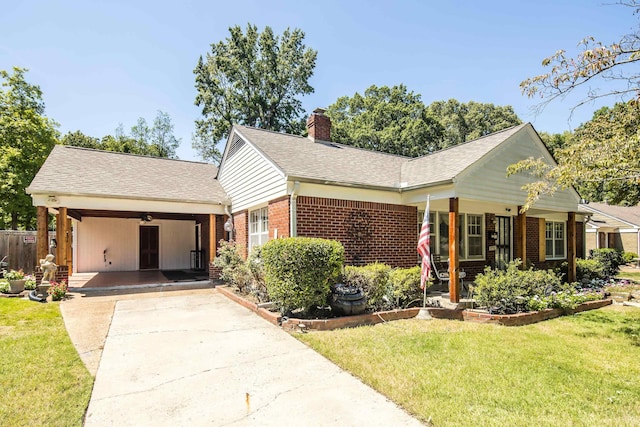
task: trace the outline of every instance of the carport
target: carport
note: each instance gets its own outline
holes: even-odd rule
[[[217,242],[227,237],[224,231],[225,213],[228,202],[226,194],[216,179],[217,168],[211,164],[117,153],[56,145],[27,190],[37,208],[38,237],[37,235],[38,260],[55,247],[56,262],[59,266],[60,278],[76,273],[128,272],[166,270],[203,270],[209,272],[210,261],[215,257]],[[55,215],[55,239],[49,241],[46,234],[49,224],[49,214]]]

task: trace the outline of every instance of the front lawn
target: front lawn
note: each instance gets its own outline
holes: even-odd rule
[[[610,306],[604,308],[521,327],[513,327],[444,320],[405,320],[372,326],[295,335],[301,340],[340,366],[387,396],[423,421],[431,420],[433,426],[578,425],[616,426],[640,424],[640,310],[632,307]]]
[[[45,425],[68,426],[81,426],[91,393],[93,380],[77,353],[68,336],[61,315],[58,303],[42,304],[23,299],[11,298],[0,298],[0,426],[32,426]]]

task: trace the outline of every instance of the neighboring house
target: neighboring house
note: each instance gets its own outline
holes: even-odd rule
[[[211,165],[63,147],[56,147],[28,190],[41,214],[54,207],[61,217],[74,217],[74,271],[187,267],[187,253],[204,250],[207,262],[215,256],[215,240],[228,237],[223,228],[224,223],[245,256],[255,246],[278,237],[295,236],[323,237],[342,241],[348,263],[360,265],[376,261],[403,267],[418,265],[417,240],[427,195],[431,195],[432,253],[452,260],[451,282],[456,284],[459,270],[464,269],[470,279],[487,265],[498,266],[518,257],[537,267],[549,267],[568,259],[573,271],[576,256],[584,256],[584,215],[578,213],[579,195],[572,189],[541,198],[527,213],[518,212],[527,194],[520,188],[530,180],[524,175],[506,177],[506,166],[530,157],[543,158],[550,163],[555,162],[531,124],[519,125],[470,142],[415,159],[369,151],[330,142],[331,120],[319,108],[308,118],[308,138],[241,126],[232,127],[218,171]],[[142,229],[157,224],[161,244],[148,248]],[[143,264],[148,250],[160,252],[159,267]],[[452,291],[451,300],[458,299],[457,291]],[[42,218],[38,229],[47,225]],[[145,222],[145,215],[153,220]]]
[[[579,211],[587,214],[588,220],[586,227],[586,248],[587,252],[593,249],[604,248],[614,248],[622,251],[640,253],[640,206],[627,207],[621,206],[614,206],[603,203],[596,203],[592,202],[588,204],[580,204]]]

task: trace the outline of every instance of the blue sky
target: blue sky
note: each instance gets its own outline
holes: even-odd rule
[[[369,85],[393,85],[403,83],[411,90],[422,95],[425,104],[449,98],[513,106],[522,120],[532,122],[538,131],[557,132],[572,129],[588,119],[601,104],[582,107],[570,117],[570,109],[577,101],[577,95],[554,103],[537,116],[531,110],[538,101],[521,96],[519,82],[545,71],[540,61],[560,48],[575,52],[577,42],[589,34],[609,44],[638,25],[629,8],[589,0],[487,1],[317,1],[257,0],[211,1],[26,1],[5,3],[0,14],[0,69],[8,70],[13,66],[29,67],[28,80],[43,89],[47,115],[58,122],[62,133],[78,130],[95,137],[112,134],[120,122],[127,131],[141,116],[151,122],[159,109],[168,113],[174,122],[176,135],[183,140],[177,154],[184,159],[198,159],[191,147],[191,135],[200,111],[194,104],[195,93],[193,70],[199,57],[207,52],[211,44],[227,38],[229,26],[255,24],[261,29],[270,25],[278,35],[288,27],[302,29],[306,34],[306,44],[319,52],[311,83],[316,92],[301,99],[307,111],[332,104],[338,97],[364,91]]]

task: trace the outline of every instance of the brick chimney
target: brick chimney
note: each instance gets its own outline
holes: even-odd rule
[[[331,121],[329,117],[324,114],[325,110],[321,108],[316,108],[307,120],[308,137],[313,141],[331,141]]]

